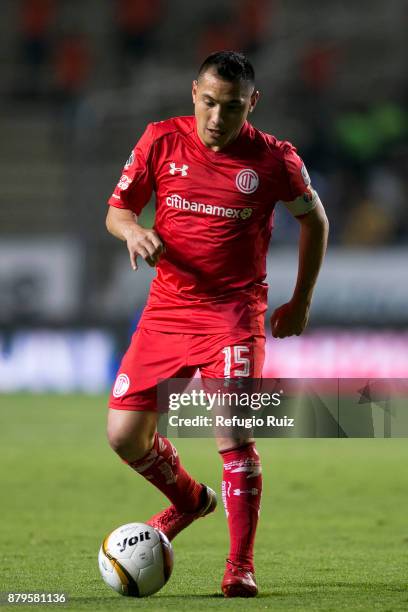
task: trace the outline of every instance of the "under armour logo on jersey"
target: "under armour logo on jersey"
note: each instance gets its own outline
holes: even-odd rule
[[[187,171],[189,167],[188,165],[184,164],[180,167],[176,167],[176,163],[175,162],[171,162],[170,164],[170,168],[169,172],[172,176],[176,174],[176,172],[180,172],[182,177],[187,176]]]

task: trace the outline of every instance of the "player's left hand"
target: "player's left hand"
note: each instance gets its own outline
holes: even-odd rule
[[[292,299],[292,300],[276,308],[271,317],[271,324],[272,336],[276,338],[283,338],[294,335],[299,335],[303,332],[307,325],[309,316],[310,302],[299,301]]]

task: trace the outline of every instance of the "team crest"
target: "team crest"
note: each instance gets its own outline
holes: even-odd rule
[[[126,374],[123,373],[119,374],[115,382],[115,384],[113,390],[113,395],[116,399],[124,395],[127,391],[129,389],[130,383],[129,377]]]
[[[243,193],[248,194],[254,193],[257,189],[259,185],[259,179],[258,175],[254,170],[250,169],[243,169],[237,174],[236,179],[236,185],[239,191]]]

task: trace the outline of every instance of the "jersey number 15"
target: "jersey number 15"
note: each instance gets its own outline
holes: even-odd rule
[[[226,347],[221,351],[225,354],[224,369],[224,377],[228,378],[232,376],[235,377],[250,377],[250,361],[249,357],[245,355],[250,353],[250,348],[247,346],[237,345]]]

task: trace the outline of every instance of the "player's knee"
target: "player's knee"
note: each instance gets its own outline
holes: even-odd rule
[[[110,447],[120,456],[122,456],[126,449],[129,445],[129,440],[126,432],[122,432],[118,431],[111,427],[108,427],[107,432],[107,436]]]
[[[113,427],[111,425],[108,427],[107,434],[108,440],[111,447],[121,458],[127,461],[135,461],[142,457],[152,448],[154,440],[154,435],[147,431],[140,430],[136,432]]]

